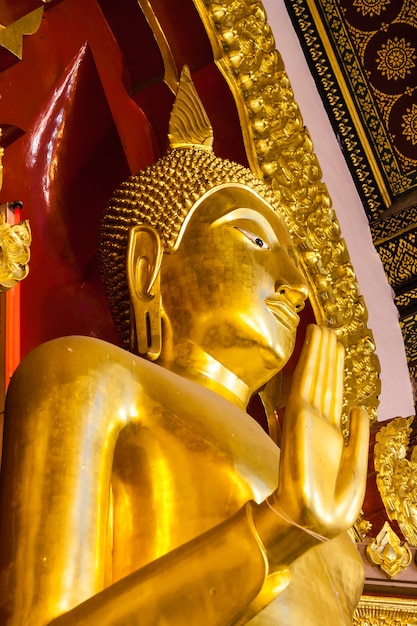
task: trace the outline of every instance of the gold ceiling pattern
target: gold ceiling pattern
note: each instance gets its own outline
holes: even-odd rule
[[[414,0],[295,0],[287,3],[308,58],[320,87],[347,156],[370,219],[374,219],[397,198],[417,188],[417,14]]]
[[[356,104],[360,110],[373,145],[380,161],[393,198],[407,191],[416,184],[417,164],[417,103],[415,90],[417,85],[417,19],[414,0],[354,0],[340,0],[340,5],[333,1],[322,0],[325,16],[331,8],[333,19],[340,19],[339,25],[331,26],[330,20],[332,39],[340,50],[340,56],[345,66],[349,86]],[[339,30],[332,34],[335,27]]]
[[[370,223],[372,236],[389,281],[394,290],[409,364],[412,378],[416,372],[417,354],[417,221],[417,14],[415,0],[285,0],[302,45],[360,195]]]

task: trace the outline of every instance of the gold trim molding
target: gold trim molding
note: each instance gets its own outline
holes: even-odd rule
[[[367,327],[367,309],[359,291],[355,275],[326,186],[321,179],[321,171],[309,132],[305,127],[280,55],[275,46],[275,41],[262,4],[259,0],[226,0],[214,2],[210,0],[194,0],[211,42],[216,63],[233,93],[239,115],[247,155],[252,172],[271,184],[279,200],[283,215],[296,242],[305,274],[310,286],[310,299],[317,322],[335,330],[346,351],[344,424],[346,435],[348,431],[348,406],[360,405],[368,410],[371,420],[375,421],[380,389],[380,369],[372,333]]]
[[[417,602],[412,600],[406,600],[387,596],[381,597],[363,595],[354,615],[353,626],[417,626]]]

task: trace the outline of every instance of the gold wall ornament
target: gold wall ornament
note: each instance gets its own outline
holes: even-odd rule
[[[2,189],[3,181],[3,164],[4,148],[0,145],[0,190]],[[2,133],[2,129],[0,127],[0,144],[1,144]]]
[[[0,46],[12,53],[17,59],[21,60],[23,51],[23,37],[26,35],[32,35],[39,29],[42,19],[44,9],[42,6],[24,16],[12,23],[6,26],[0,24]]]
[[[14,286],[28,275],[29,269],[28,265],[30,258],[31,230],[27,220],[13,226],[7,223],[4,211],[0,211],[0,291],[6,291]]]
[[[216,2],[209,0],[194,0],[210,38],[216,63],[227,81],[235,99],[250,167],[255,174],[271,183],[279,202],[279,210],[284,217],[295,240],[310,289],[310,298],[317,321],[334,329],[346,350],[345,394],[348,404],[365,406],[372,420],[375,420],[380,390],[379,365],[372,333],[367,327],[367,310],[359,291],[344,240],[340,236],[340,230],[327,189],[321,178],[321,171],[308,130],[304,126],[303,120],[269,26],[263,5],[260,1],[239,0]],[[357,387],[353,370],[361,372],[361,383]],[[348,432],[348,417],[344,413],[344,424]]]
[[[3,181],[3,162],[2,162],[4,154],[4,148],[0,146],[0,190],[2,189]],[[2,132],[1,128],[0,131],[0,139],[1,141]]]
[[[13,287],[27,276],[29,269],[28,265],[30,258],[31,230],[27,220],[13,226],[6,221],[7,210],[13,206],[13,203],[6,203],[0,206],[0,292],[4,292]],[[3,180],[3,163],[4,149],[0,146],[0,189],[1,191]],[[0,128],[0,141],[3,132]]]
[[[353,620],[353,626],[417,626],[417,605],[414,599],[405,599],[387,596],[370,596],[364,595],[361,599]]]
[[[388,522],[385,522],[381,530],[373,541],[366,548],[366,555],[370,563],[378,567],[388,578],[392,579],[396,577],[410,565],[412,558],[412,554],[406,543],[402,542],[396,533],[393,531]]]
[[[415,416],[407,418],[396,418],[378,432],[374,449],[374,457],[377,485],[389,518],[397,521],[406,540],[412,545],[417,545],[417,455],[415,447],[412,452],[410,462],[406,457],[408,452],[409,440],[412,430],[411,425]]]
[[[351,532],[352,536],[355,541],[360,542],[364,541],[366,537],[372,528],[372,523],[371,523],[363,517],[363,510],[353,526]]]

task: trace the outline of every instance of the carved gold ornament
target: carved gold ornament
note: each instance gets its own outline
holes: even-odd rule
[[[407,418],[397,418],[381,429],[376,436],[376,442],[374,450],[375,455],[374,462],[377,475],[377,485],[390,520],[397,520],[402,532],[409,543],[417,546],[417,455],[415,447],[412,452],[410,461],[406,458],[411,430],[411,426],[414,416]]]
[[[353,622],[353,626],[417,626],[417,608],[415,600],[390,597],[385,596],[383,597],[363,596],[355,613]]]
[[[395,532],[394,532],[387,521],[372,543],[367,546],[366,551],[366,555],[371,564],[375,565],[391,579],[395,578],[399,574],[406,569],[411,562],[412,556],[407,544],[402,542]]]
[[[0,291],[5,291],[13,287],[27,276],[29,269],[28,264],[30,256],[31,233],[29,223],[27,220],[13,226],[6,222],[4,213],[0,211]]]
[[[216,63],[223,74],[234,96],[239,115],[249,163],[253,172],[271,184],[278,199],[279,208],[294,238],[310,288],[310,298],[317,322],[335,330],[346,351],[345,374],[345,409],[344,422],[347,430],[347,406],[360,405],[367,409],[373,421],[376,417],[380,387],[379,375],[380,369],[372,333],[367,327],[367,310],[359,290],[344,240],[340,236],[340,230],[326,186],[321,180],[321,171],[309,132],[305,127],[281,58],[278,51],[261,1],[229,0],[221,2],[206,0],[194,0],[210,38]]]
[[[3,164],[4,148],[0,146],[0,190],[1,190],[3,182]],[[0,129],[0,139],[1,141],[2,133],[2,129]]]
[[[0,292],[4,292],[13,287],[27,276],[29,269],[28,264],[30,257],[31,231],[27,220],[13,226],[6,222],[6,214],[9,204],[0,205]],[[4,153],[4,149],[0,146],[0,189],[1,191],[3,180],[3,167],[2,160]],[[2,132],[0,128],[0,141]]]
[[[39,29],[42,19],[44,8],[41,6],[12,23],[6,26],[0,24],[0,46],[7,50],[20,60],[22,59],[23,43],[23,35],[32,35]],[[46,0],[42,0],[46,3]]]
[[[363,518],[363,512],[362,510],[359,517],[352,528],[351,533],[353,539],[358,542],[364,541],[366,537],[372,528],[372,523],[367,520]]]

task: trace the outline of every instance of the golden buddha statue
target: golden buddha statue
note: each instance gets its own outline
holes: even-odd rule
[[[123,348],[88,337],[61,338],[40,346],[23,361],[12,380],[7,402],[4,462],[2,473],[1,580],[1,623],[10,626],[197,624],[201,626],[250,624],[348,624],[361,590],[362,564],[347,530],[355,521],[364,495],[368,442],[368,417],[362,409],[351,410],[349,443],[345,445],[340,425],[344,351],[331,330],[310,325],[287,400],[281,451],[245,410],[250,397],[282,369],[293,351],[299,314],[308,295],[288,231],[276,211],[274,194],[244,167],[216,158],[207,144],[207,132],[186,138],[190,118],[201,117],[203,128],[207,126],[204,111],[194,115],[196,97],[186,76],[171,123],[171,150],[158,163],[123,183],[110,201],[102,222],[100,248],[102,271]]]

